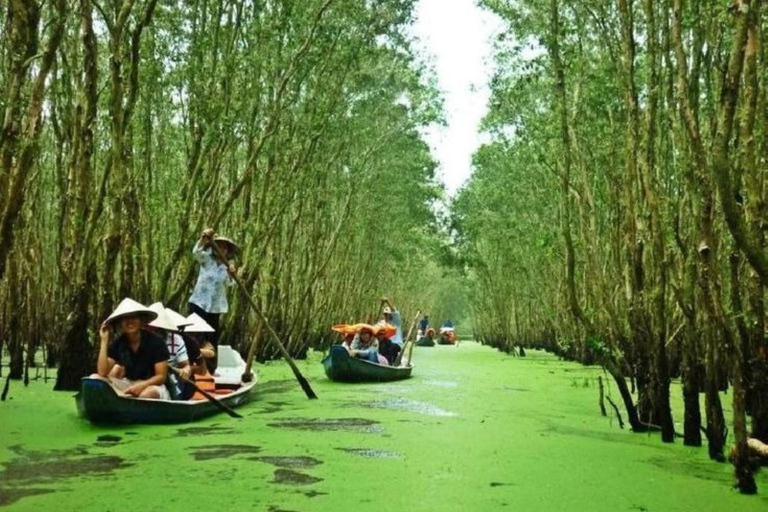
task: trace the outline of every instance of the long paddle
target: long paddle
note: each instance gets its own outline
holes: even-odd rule
[[[253,338],[247,357],[246,363],[246,367],[241,379],[244,382],[249,382],[253,379],[252,366],[253,361],[256,353],[261,335],[263,323],[259,322],[255,336]]]
[[[170,370],[178,376],[181,380],[190,384],[207,399],[211,402],[218,408],[233,418],[242,418],[244,417],[220,401],[208,392],[197,385],[193,379],[183,379],[177,369],[169,366]]]
[[[252,298],[240,277],[234,272],[232,276],[238,284],[250,305],[259,318],[262,324],[267,330],[275,342],[281,354],[290,367],[300,385],[309,399],[317,399],[318,397],[312,389],[307,380],[303,376],[277,334],[272,327],[263,313]],[[211,237],[210,244],[221,261],[229,268],[229,263],[225,255]]]
[[[421,314],[421,310],[417,310],[417,314],[412,323],[404,342],[403,347],[397,358],[395,362],[395,366],[401,366],[402,358],[404,354],[408,344],[408,340],[409,340],[412,334],[418,320]],[[411,353],[409,351],[408,362],[410,364]],[[412,351],[412,348],[409,350]]]

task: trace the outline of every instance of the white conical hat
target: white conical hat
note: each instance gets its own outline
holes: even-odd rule
[[[188,333],[196,333],[215,332],[215,329],[196,313],[193,313],[186,318],[193,323],[187,327],[183,330]]]
[[[168,331],[178,331],[178,328],[176,324],[172,319],[160,301],[149,306],[149,309],[157,313],[157,318],[147,325]]]
[[[154,320],[158,315],[156,312],[129,298],[124,298],[104,322],[112,323],[126,316],[144,316],[147,321]]]
[[[165,308],[166,313],[174,323],[179,328],[191,325],[193,322],[177,312],[170,308]]]

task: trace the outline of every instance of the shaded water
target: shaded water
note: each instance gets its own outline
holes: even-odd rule
[[[768,476],[765,471],[757,476],[761,495],[744,498],[731,490],[732,477],[729,465],[710,463],[705,450],[662,444],[656,435],[637,435],[619,429],[614,418],[601,417],[597,404],[597,388],[591,384],[600,370],[558,361],[546,354],[530,350],[527,358],[514,358],[465,341],[458,347],[416,348],[414,378],[396,383],[345,385],[325,380],[317,355],[298,363],[320,400],[308,401],[285,364],[273,363],[260,368],[261,382],[253,402],[239,410],[246,418],[237,421],[221,415],[186,426],[95,427],[77,418],[71,394],[50,392],[51,383],[33,382],[29,387],[11,386],[12,399],[0,405],[0,510],[138,511],[195,509],[237,511],[284,512],[524,510],[529,511],[768,511]],[[676,420],[681,421],[682,405],[678,391],[672,394]],[[389,482],[397,492],[385,492]]]

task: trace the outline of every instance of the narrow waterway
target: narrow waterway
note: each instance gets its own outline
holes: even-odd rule
[[[758,473],[759,496],[742,496],[731,489],[732,466],[709,461],[705,450],[662,444],[656,435],[635,435],[619,428],[614,417],[602,417],[598,408],[597,369],[563,362],[547,354],[530,351],[526,358],[514,358],[469,341],[455,347],[416,348],[414,378],[392,384],[347,385],[329,382],[322,373],[319,354],[299,365],[321,399],[308,401],[284,364],[277,362],[260,369],[261,384],[254,401],[239,410],[246,418],[238,421],[223,414],[191,425],[165,426],[96,427],[78,419],[71,393],[53,393],[51,383],[12,384],[11,400],[0,404],[0,509],[5,510],[95,511],[206,510],[282,512],[511,510],[534,511],[764,511],[768,509],[768,473]],[[682,405],[675,395],[676,418],[681,418]],[[607,390],[619,402],[615,388]]]

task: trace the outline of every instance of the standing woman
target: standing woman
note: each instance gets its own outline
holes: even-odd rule
[[[220,316],[228,311],[228,304],[226,294],[226,288],[234,284],[232,277],[236,271],[233,265],[227,266],[214,251],[211,245],[212,240],[218,245],[227,261],[238,252],[238,246],[231,240],[224,237],[214,237],[214,230],[208,227],[202,234],[193,249],[193,255],[200,265],[200,269],[194,291],[189,300],[189,311],[202,317],[215,331],[209,335],[208,340],[217,352],[220,334]],[[218,354],[207,360],[209,371],[213,374],[217,368]]]

